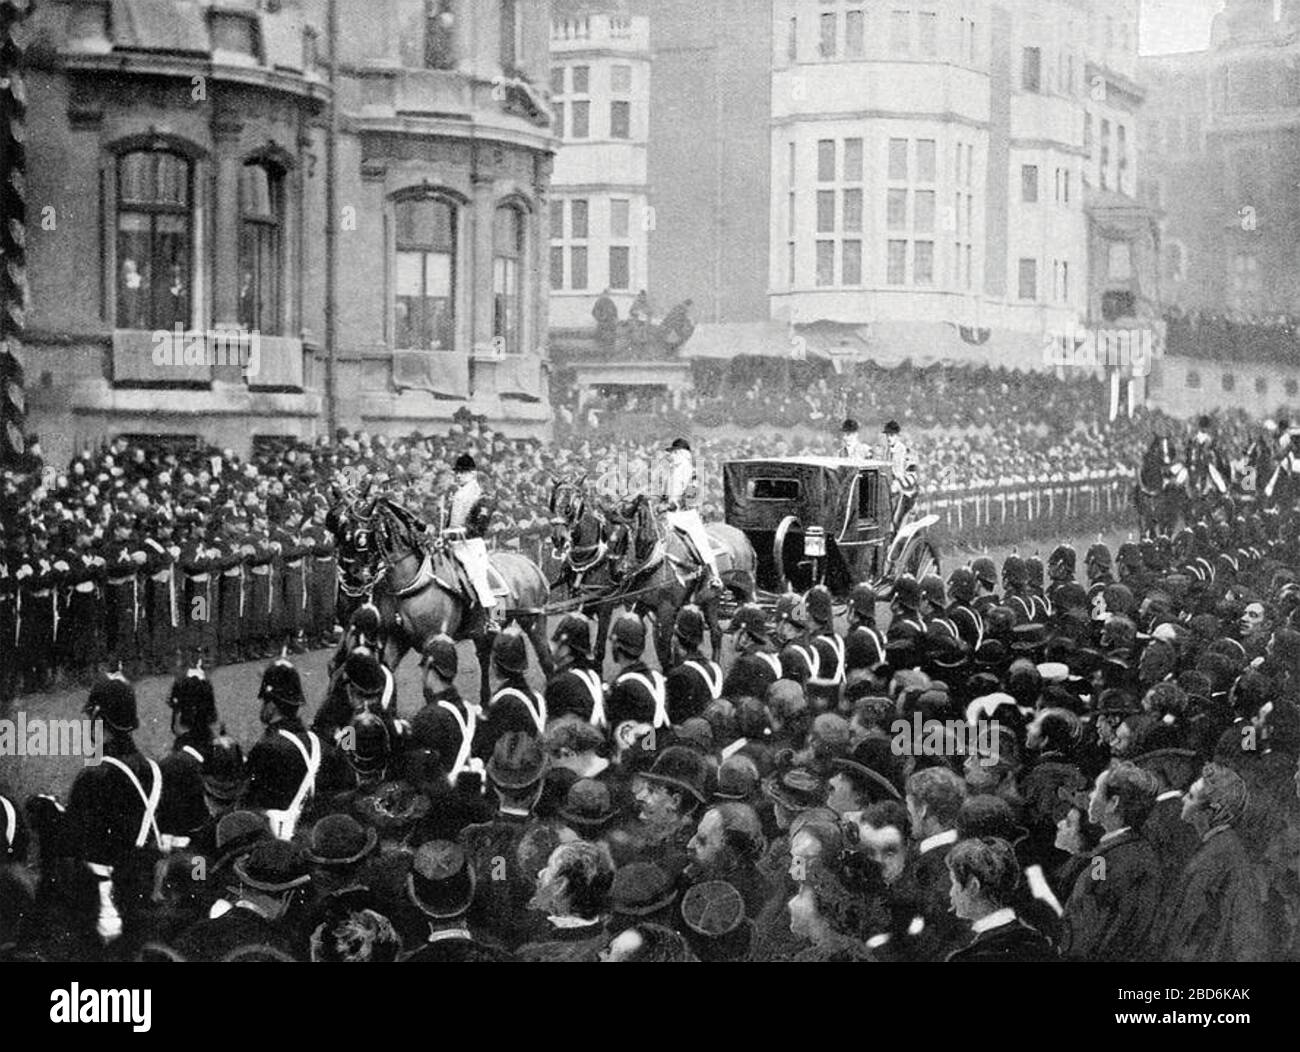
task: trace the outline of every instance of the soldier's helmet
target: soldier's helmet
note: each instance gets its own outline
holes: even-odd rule
[[[954,601],[968,603],[974,599],[977,586],[976,577],[973,570],[967,567],[957,567],[950,575],[948,582],[948,592]]]
[[[919,583],[919,587],[922,597],[931,604],[941,609],[945,606],[946,601],[944,583],[941,577],[935,574],[926,574]]]
[[[802,629],[807,627],[808,620],[807,609],[801,597],[794,593],[788,593],[779,597],[774,610],[774,619],[777,624],[788,623]]]
[[[1085,564],[1090,576],[1098,576],[1111,570],[1112,566],[1112,557],[1108,546],[1101,541],[1090,546],[1085,557]]]
[[[1002,579],[1004,587],[1011,588],[1023,588],[1028,582],[1028,575],[1025,560],[1021,557],[1015,554],[1007,556],[1004,560],[1002,568]]]
[[[904,574],[895,581],[893,592],[893,604],[907,611],[917,611],[921,600],[921,591],[920,584],[912,574]]]
[[[258,697],[262,702],[270,702],[285,711],[291,712],[301,707],[305,702],[301,681],[298,671],[288,659],[280,658],[267,667],[263,675]]]
[[[244,752],[237,740],[221,734],[211,744],[203,766],[203,778],[205,793],[218,801],[225,803],[235,800],[242,794],[246,781]]]
[[[805,602],[809,619],[814,623],[820,626],[832,625],[834,617],[833,601],[831,593],[825,585],[816,585],[806,593]]]
[[[523,635],[516,631],[504,631],[498,634],[492,645],[491,658],[493,664],[502,672],[514,674],[523,674],[527,669],[527,650]]]
[[[136,694],[133,687],[122,677],[114,675],[98,681],[92,688],[83,712],[92,720],[102,720],[105,725],[117,731],[130,732],[139,728]]]
[[[1053,581],[1067,581],[1073,578],[1076,570],[1076,553],[1072,546],[1061,544],[1056,547],[1051,554],[1048,561],[1048,574]]]
[[[168,699],[168,705],[187,728],[207,727],[217,722],[217,713],[213,688],[202,668],[195,667],[189,670],[174,681]]]
[[[997,568],[993,560],[985,555],[975,559],[971,565],[971,569],[978,583],[982,584],[986,587],[993,588],[997,586],[998,580]]]
[[[1045,570],[1043,560],[1036,555],[1025,558],[1024,563],[1028,582],[1031,586],[1039,588],[1043,587]]]

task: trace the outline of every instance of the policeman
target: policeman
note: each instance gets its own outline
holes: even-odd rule
[[[1003,598],[1001,602],[1015,613],[1016,624],[1028,624],[1037,622],[1035,603],[1032,596],[1028,591],[1028,574],[1024,558],[1013,553],[1005,558],[1002,569]]]
[[[173,540],[172,520],[161,513],[145,520],[143,547],[145,562],[142,568],[144,579],[143,595],[146,614],[147,637],[143,642],[144,658],[150,672],[159,673],[174,668],[173,662],[177,660],[183,624],[181,603],[184,597],[178,589],[176,562],[182,549]]]
[[[951,601],[946,612],[947,619],[955,626],[959,637],[973,653],[983,642],[984,626],[983,619],[973,605],[978,587],[974,572],[968,567],[957,567],[950,575],[947,588]]]
[[[820,672],[819,656],[809,641],[809,622],[806,607],[801,597],[794,593],[787,593],[779,598],[774,610],[775,636],[783,671],[782,678],[790,679],[805,687],[810,679]]]
[[[667,450],[665,470],[660,472],[660,501],[665,513],[665,519],[670,526],[683,532],[688,536],[707,569],[710,590],[721,591],[722,584],[707,532],[697,509],[699,486],[690,443],[685,438],[676,438]]]
[[[734,633],[736,658],[727,673],[723,687],[723,697],[730,699],[749,697],[764,700],[769,687],[783,676],[782,664],[771,642],[772,631],[762,608],[754,604],[746,604],[737,609],[727,629],[727,633]]]
[[[246,807],[265,811],[274,835],[291,840],[305,804],[314,793],[326,746],[315,732],[306,729],[299,717],[305,700],[298,671],[287,658],[280,658],[266,668],[258,694],[262,703],[260,717],[266,732],[249,753],[247,759],[248,785],[245,801]]]
[[[1052,606],[1045,593],[1044,586],[1045,567],[1042,560],[1037,554],[1025,558],[1024,562],[1027,581],[1025,589],[1033,604],[1035,623],[1046,623],[1052,614]]]
[[[122,935],[123,918],[119,910],[128,907],[115,896],[115,885],[121,880],[120,867],[139,874],[151,868],[162,841],[157,819],[163,792],[163,779],[159,765],[139,752],[132,735],[138,727],[137,704],[134,689],[117,673],[94,684],[84,711],[101,735],[102,761],[80,769],[70,791],[66,820],[75,855],[87,863],[99,887],[98,935],[106,944]]]
[[[671,667],[666,678],[667,711],[670,723],[676,726],[693,717],[702,716],[708,705],[722,697],[724,674],[720,664],[704,656],[701,649],[706,627],[704,616],[697,606],[687,604],[677,612],[671,644]]]
[[[139,571],[148,558],[141,545],[132,536],[133,522],[127,515],[119,514],[110,523],[112,538],[104,550],[106,579],[104,586],[104,615],[107,659],[112,668],[121,662],[134,668],[138,662],[137,632],[142,604]]]
[[[895,511],[892,532],[897,533],[916,501],[919,489],[918,476],[919,465],[916,458],[902,440],[900,424],[891,419],[882,430],[885,439],[886,456],[891,466],[891,489],[895,502]]]
[[[946,616],[947,605],[943,580],[936,574],[926,574],[919,583],[921,602],[918,611],[926,626],[928,635],[936,629],[952,639],[959,639],[958,626]]]
[[[853,586],[848,597],[847,617],[849,629],[845,642],[845,662],[850,644],[856,652],[875,656],[869,667],[873,668],[885,661],[886,639],[877,627],[875,622],[876,592],[868,583],[861,582]]]
[[[218,721],[214,691],[202,667],[197,665],[175,680],[168,698],[168,705],[172,712],[171,725],[175,738],[171,752],[160,761],[163,780],[163,801],[158,817],[160,830],[164,837],[182,839],[186,844],[209,819],[204,790],[204,767],[211,752]]]
[[[487,517],[482,490],[477,477],[477,467],[474,458],[466,453],[459,456],[454,464],[455,489],[452,494],[443,533],[451,542],[453,552],[465,568],[487,620],[486,630],[489,635],[497,633],[500,629],[495,614],[496,600],[490,581],[487,549],[483,538]]]
[[[809,697],[817,708],[832,711],[837,707],[845,677],[845,640],[835,631],[833,601],[829,589],[824,585],[816,585],[805,595],[805,605],[810,626],[810,642],[818,657],[818,673],[805,684]]]
[[[443,632],[427,638],[422,651],[423,688],[424,706],[411,720],[411,737],[415,745],[436,751],[439,766],[453,788],[461,775],[479,764],[471,755],[478,722],[479,706],[462,699],[454,682],[459,671],[458,655],[454,641]]]
[[[45,691],[53,681],[55,637],[58,605],[55,589],[56,574],[53,557],[48,548],[46,529],[39,523],[34,523],[31,530],[30,552],[23,554],[24,535],[18,534],[19,547],[15,562],[14,577],[18,586],[18,654],[20,678],[24,692]]]
[[[895,581],[891,603],[891,621],[887,635],[887,641],[910,639],[921,641],[926,636],[926,626],[920,612],[922,597],[919,583],[912,574],[904,574]]]
[[[356,647],[332,678],[327,696],[312,724],[312,731],[338,744],[341,732],[361,712],[372,712],[384,720],[395,740],[405,732],[398,724],[394,677],[369,648]]]
[[[668,726],[666,683],[662,672],[648,668],[642,660],[646,642],[645,626],[641,618],[633,613],[624,613],[615,622],[611,631],[611,647],[616,669],[608,687],[604,718],[611,729],[629,721],[648,724],[656,728]]]
[[[353,651],[360,647],[378,655],[384,652],[386,640],[383,632],[380,611],[373,603],[367,602],[358,607],[353,611],[347,627],[327,667],[332,678],[341,668]]]
[[[989,611],[1003,602],[997,593],[998,577],[997,567],[992,559],[986,556],[980,556],[971,563],[971,570],[976,580],[976,595],[970,604],[982,618],[987,618]]]
[[[528,664],[527,648],[524,635],[514,625],[509,630],[500,632],[493,642],[490,660],[490,679],[493,689],[487,704],[478,714],[478,722],[473,744],[473,755],[487,763],[499,739],[511,732],[520,732],[540,738],[548,721],[545,697],[531,688],[525,677]]]
[[[595,725],[602,725],[604,717],[604,687],[592,656],[592,624],[585,615],[575,612],[564,616],[552,636],[556,671],[547,682],[545,696],[548,715],[552,719],[567,715],[576,716]]]
[[[1046,592],[1046,598],[1050,607],[1055,608],[1054,596],[1063,586],[1075,583],[1076,562],[1077,556],[1073,547],[1062,543],[1054,549],[1049,557],[1047,569],[1050,582]]]

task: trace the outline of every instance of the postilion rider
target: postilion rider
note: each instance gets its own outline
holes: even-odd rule
[[[481,487],[478,480],[476,463],[470,454],[461,454],[454,463],[455,488],[451,496],[442,536],[450,543],[452,552],[464,567],[487,617],[487,631],[491,634],[500,628],[496,615],[496,600],[489,577],[488,553],[483,536],[487,512]]]
[[[682,532],[689,538],[707,567],[709,587],[716,591],[722,589],[722,583],[707,532],[697,509],[698,493],[698,480],[690,443],[680,436],[667,448],[664,469],[659,474],[659,497],[667,525]]]

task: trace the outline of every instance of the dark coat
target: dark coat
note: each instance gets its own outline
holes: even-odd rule
[[[1164,882],[1159,859],[1153,847],[1138,834],[1129,829],[1113,840],[1098,846],[1092,854],[1092,861],[1078,876],[1063,911],[1061,952],[1065,960],[1128,961],[1145,959],[1150,934],[1160,903]]]
[[[1040,933],[1017,917],[1010,922],[977,934],[965,946],[948,954],[946,961],[951,962],[1014,962],[1037,963],[1057,960],[1056,955],[1047,939]]]
[[[1203,842],[1170,889],[1157,924],[1158,959],[1169,961],[1255,961],[1267,959],[1268,941],[1258,883],[1240,837],[1231,829],[1224,829]]]

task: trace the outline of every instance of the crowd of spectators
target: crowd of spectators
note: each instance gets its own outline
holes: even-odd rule
[[[1300,363],[1300,319],[1285,313],[1263,316],[1237,311],[1218,312],[1193,310],[1188,311],[1175,307],[1166,312],[1166,351],[1171,355],[1206,359],[1214,361],[1252,362],[1294,366]]]

